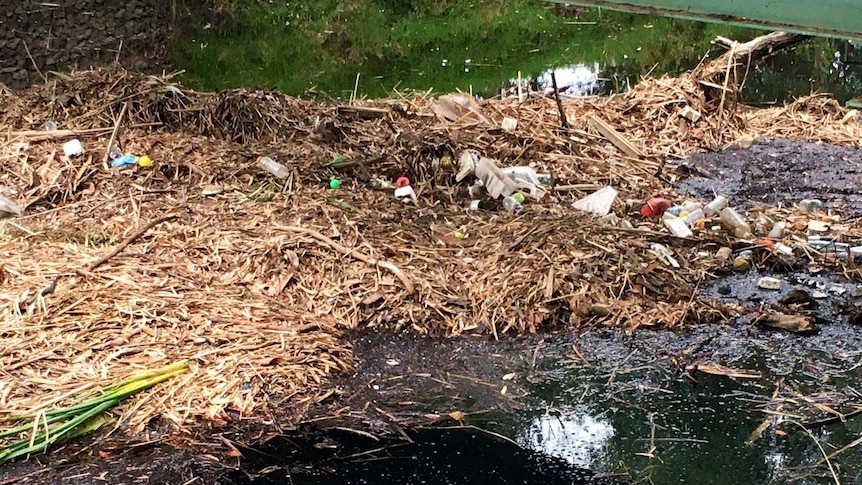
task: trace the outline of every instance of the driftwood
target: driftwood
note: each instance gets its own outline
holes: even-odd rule
[[[714,42],[728,49],[724,54],[701,67],[701,77],[710,77],[727,71],[728,65],[732,66],[751,62],[769,55],[778,50],[796,44],[809,38],[811,36],[784,32],[773,32],[742,43],[722,37],[717,37]]]
[[[805,35],[782,32],[774,32],[746,42],[741,43],[722,37],[716,38],[715,43],[725,47],[729,50],[717,58],[701,66],[693,71],[693,75],[699,80],[699,84],[705,92],[719,93],[708,97],[720,98],[719,106],[724,107],[726,100],[735,103],[737,95],[742,88],[750,65],[756,60],[769,55],[775,51],[802,41],[810,37]],[[745,66],[744,72],[740,76],[737,70],[740,66]]]

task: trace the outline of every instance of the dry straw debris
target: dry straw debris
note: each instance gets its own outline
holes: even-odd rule
[[[160,414],[181,425],[200,417],[223,419],[227,408],[251,415],[313,400],[328,372],[349,369],[352,354],[340,334],[345,329],[373,326],[408,327],[437,336],[479,332],[498,335],[596,325],[677,327],[691,321],[720,321],[727,310],[693,298],[694,289],[717,264],[703,255],[729,243],[722,233],[678,240],[637,216],[640,201],[669,191],[656,176],[670,177],[664,165],[693,151],[719,148],[751,134],[768,134],[859,145],[862,129],[831,99],[815,96],[771,110],[719,109],[691,77],[645,79],[631,92],[609,98],[568,99],[564,104],[572,129],[561,129],[556,103],[546,98],[491,100],[479,105],[487,124],[472,117],[452,121],[434,113],[435,99],[417,94],[360,104],[380,108],[371,119],[348,117],[357,112],[264,91],[194,92],[165,77],[101,70],[74,73],[22,92],[1,91],[0,185],[4,194],[22,205],[25,214],[0,225],[0,290],[4,325],[0,353],[0,412],[25,413],[48,401],[58,405],[81,391],[119,380],[139,370],[188,359],[191,371],[157,387],[123,408],[135,427]],[[558,190],[517,217],[501,209],[470,212],[466,184],[456,184],[450,159],[471,148],[505,165],[530,165],[555,177]],[[634,229],[605,225],[571,208],[571,201],[609,184],[621,192],[612,210],[640,225]],[[104,168],[102,160],[115,125],[122,126],[116,138],[126,152],[149,154],[154,166],[123,170]],[[404,203],[373,184],[375,177],[391,180],[403,175],[412,179],[419,203]],[[609,124],[643,156],[626,155],[589,126],[591,116]],[[277,181],[256,167],[253,160],[264,153],[287,165],[292,176]],[[89,151],[73,160],[62,154],[61,143],[76,135]],[[649,248],[655,242],[671,248],[682,267],[674,268]],[[678,116],[686,105],[703,113],[703,119],[694,124]],[[518,121],[515,131],[498,129],[505,116]],[[62,131],[45,132],[41,126],[55,119]],[[330,176],[342,179],[340,190],[328,189]]]

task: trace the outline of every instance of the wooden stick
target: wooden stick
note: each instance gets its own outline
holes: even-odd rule
[[[643,159],[643,154],[619,133],[610,125],[595,116],[590,116],[589,120],[590,126],[611,142],[621,151],[632,158],[639,159]]]
[[[43,72],[42,72],[32,56],[26,41],[22,41],[26,52],[35,69],[42,78],[44,83],[47,83],[47,78]]]
[[[314,230],[295,226],[275,226],[278,229],[310,235],[325,245],[343,254],[354,258],[373,266],[379,266],[393,273],[402,283],[409,293],[414,293],[414,285],[402,270],[393,264],[385,261],[382,261],[355,250],[346,247],[335,242],[331,239],[320,233]]]
[[[31,130],[13,131],[8,133],[8,138],[22,137],[29,141],[38,141],[85,135],[98,135],[112,130],[114,128],[108,127],[103,128],[97,128],[74,130],[71,129],[46,131],[44,130]],[[150,123],[144,123],[127,126],[129,128],[140,128],[145,127],[160,126],[162,122],[154,122]]]
[[[180,217],[177,215],[170,215],[161,217],[150,222],[120,243],[112,252],[96,261],[87,268],[87,271],[92,271],[108,261],[126,248],[130,244],[139,238],[155,226],[162,223]]]
[[[561,120],[561,126],[565,129],[569,128],[569,125],[562,104],[559,94],[558,87],[555,75],[555,71],[551,71],[551,75],[552,85],[554,90],[554,94],[559,113]]]
[[[124,115],[127,109],[128,102],[124,102],[123,106],[113,128],[113,130],[110,138],[102,161],[104,170],[109,170],[108,163],[110,153]]]

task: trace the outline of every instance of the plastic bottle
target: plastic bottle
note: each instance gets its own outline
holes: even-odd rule
[[[743,216],[742,216],[732,208],[726,207],[720,212],[720,219],[722,224],[730,234],[739,239],[743,238],[751,234],[751,228]]]
[[[697,208],[685,216],[684,220],[686,224],[690,227],[694,227],[697,223],[705,218],[705,215],[702,209]]]
[[[511,196],[506,196],[502,201],[504,208],[510,212],[516,214],[520,213],[523,209],[523,205]]]
[[[706,205],[703,210],[705,215],[708,217],[712,217],[721,212],[728,205],[728,201],[726,197],[720,195],[715,197],[715,199]]]
[[[801,212],[806,213],[812,212],[816,210],[821,209],[823,205],[821,201],[817,199],[803,199],[797,204]]]
[[[289,176],[289,170],[283,165],[266,156],[262,156],[257,159],[258,165],[266,171],[270,173],[276,177],[281,179],[285,178]]]

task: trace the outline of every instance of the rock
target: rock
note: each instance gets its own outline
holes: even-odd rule
[[[718,287],[718,293],[724,296],[730,295],[732,291],[730,286],[728,285],[722,285]]]
[[[763,277],[758,280],[758,287],[762,289],[773,290],[780,290],[783,282],[779,279],[771,277]]]
[[[715,257],[718,261],[725,262],[731,258],[732,254],[732,249],[729,247],[721,247],[715,252]]]
[[[804,290],[797,288],[795,288],[788,291],[786,295],[779,302],[786,305],[796,304],[801,305],[805,308],[813,307],[816,303],[813,299],[814,297]]]
[[[790,331],[798,333],[809,333],[817,331],[817,328],[812,317],[801,315],[792,315],[779,312],[770,312],[757,315],[755,319],[756,323],[773,328]]]

